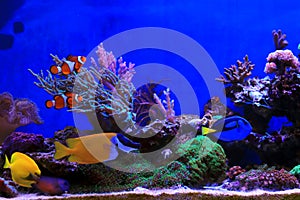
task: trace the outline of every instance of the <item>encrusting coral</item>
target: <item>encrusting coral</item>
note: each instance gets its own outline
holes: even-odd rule
[[[21,126],[23,126],[27,125],[31,123],[41,124],[43,122],[42,121],[38,113],[38,109],[35,103],[29,100],[30,99],[20,98],[14,99],[12,95],[7,92],[3,92],[5,93],[0,94],[0,142],[3,142],[5,138],[17,128]]]
[[[287,171],[283,169],[279,170],[272,168],[265,169],[263,166],[261,169],[252,169],[237,176],[236,176],[234,180],[229,182],[226,182],[222,187],[229,190],[248,191],[258,189],[263,189],[273,191],[280,190],[284,190],[296,188],[299,188],[299,183],[296,177],[291,174]]]

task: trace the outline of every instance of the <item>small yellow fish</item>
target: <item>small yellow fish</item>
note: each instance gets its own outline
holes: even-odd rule
[[[114,133],[102,133],[100,134],[94,134],[86,136],[75,138],[70,138],[66,140],[67,146],[64,145],[58,142],[54,142],[56,151],[54,157],[56,159],[60,159],[64,157],[69,156],[68,161],[72,162],[76,162],[80,164],[92,164],[110,160],[114,160],[118,155],[118,152],[115,145],[110,141],[118,134]]]
[[[34,160],[32,159],[28,156],[24,154],[19,152],[16,152],[12,154],[10,163],[6,155],[5,156],[5,163],[3,168],[10,168],[12,177],[12,180],[19,185],[25,187],[32,187],[32,184],[35,184],[39,178],[41,174],[41,172]]]
[[[211,133],[215,133],[217,131],[214,129],[212,129],[202,126],[202,135],[206,135]]]

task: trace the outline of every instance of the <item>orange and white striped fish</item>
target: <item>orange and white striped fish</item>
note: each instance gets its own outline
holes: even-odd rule
[[[58,65],[52,65],[50,68],[50,72],[55,75],[58,74],[68,75],[72,73],[74,71],[77,73],[79,73],[82,66],[86,60],[86,57],[82,56],[74,56],[70,55],[61,63],[63,64],[56,66]]]
[[[65,107],[70,108],[74,108],[72,107],[78,103],[82,102],[83,98],[77,94],[75,94],[71,92],[66,92],[66,93],[54,96],[53,100],[47,100],[45,103],[45,104],[47,108],[51,108],[53,107],[56,109],[61,109]]]

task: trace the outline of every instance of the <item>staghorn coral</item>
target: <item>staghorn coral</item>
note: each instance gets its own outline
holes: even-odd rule
[[[237,66],[235,65],[233,65],[229,68],[225,68],[224,71],[225,69],[224,75],[225,73],[225,77],[223,76],[219,78],[216,78],[216,80],[225,84],[242,84],[246,78],[250,76],[255,65],[249,60],[248,55],[247,55],[243,58],[243,62],[239,60],[237,60]]]
[[[42,121],[38,113],[38,109],[35,103],[34,103],[28,99],[21,98],[15,99],[13,97],[10,93],[6,92],[5,92],[1,94],[0,95],[0,142],[3,142],[6,136],[10,134],[12,132],[18,127],[27,125],[31,123],[41,124],[43,122]]]
[[[299,187],[299,183],[296,177],[292,175],[287,171],[283,169],[279,170],[273,169],[274,168],[271,168],[267,169],[253,169],[243,173],[235,177],[235,180],[230,182],[225,183],[222,187],[229,190],[233,190],[246,191],[258,189],[262,189],[274,191],[291,189]]]
[[[157,95],[155,92],[153,95],[153,97],[158,106],[160,110],[163,114],[166,120],[171,122],[174,123],[175,117],[174,104],[174,100],[171,100],[170,95],[170,91],[168,87],[167,89],[163,91],[163,92],[165,96],[166,100],[161,101],[161,100]],[[167,105],[166,106],[166,109],[165,106],[163,104]]]
[[[285,48],[288,44],[288,41],[286,39],[286,34],[283,34],[281,30],[279,29],[278,31],[274,30],[272,31],[273,39],[275,45],[275,49],[277,50],[281,50]]]

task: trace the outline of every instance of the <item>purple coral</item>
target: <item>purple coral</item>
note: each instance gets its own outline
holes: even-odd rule
[[[224,75],[225,73],[225,77],[223,76],[219,78],[216,78],[216,80],[225,84],[232,83],[232,84],[243,83],[246,78],[250,76],[255,65],[249,60],[248,55],[247,55],[243,58],[243,62],[239,60],[237,60],[237,66],[232,64],[230,68],[225,68],[224,71],[225,69]]]
[[[31,123],[41,124],[43,122],[42,121],[38,113],[38,109],[35,103],[31,101],[28,99],[14,99],[12,95],[10,93],[6,92],[1,94],[0,95],[0,133],[1,137],[0,138],[0,143],[4,140],[6,136],[12,132],[17,128],[21,126],[24,126]]]
[[[297,178],[284,169],[278,170],[270,168],[271,169],[253,169],[249,171],[243,173],[235,177],[235,180],[230,182],[225,183],[222,187],[229,190],[233,190],[246,191],[258,189],[264,189],[274,191],[290,189],[297,188],[300,186],[298,181]]]
[[[2,151],[7,155],[11,155],[15,152],[24,152],[22,153],[30,152],[34,152],[45,151],[47,148],[47,146],[42,135],[36,134],[31,134],[19,132],[14,132],[8,136],[3,143],[2,147]]]
[[[285,33],[284,35],[280,29],[278,31],[274,30],[272,31],[273,39],[275,46],[276,50],[280,50],[284,48],[288,45],[288,41],[286,39],[286,35]]]
[[[267,58],[267,61],[266,66],[264,71],[267,73],[271,73],[275,72],[278,74],[285,74],[288,67],[289,68],[295,69],[299,71],[300,62],[299,62],[297,57],[293,55],[293,53],[289,50],[276,50],[276,51],[269,54]]]

